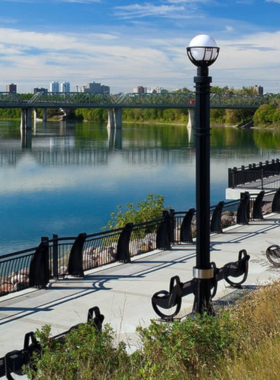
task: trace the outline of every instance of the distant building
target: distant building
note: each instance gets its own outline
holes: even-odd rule
[[[109,95],[110,93],[110,87],[105,85],[101,85],[101,92],[104,94]]]
[[[17,93],[17,85],[13,83],[6,85],[6,92],[13,93]]]
[[[52,81],[50,84],[50,92],[57,93],[59,93],[59,82],[55,81]]]
[[[254,85],[256,86],[253,86],[254,93],[258,94],[259,95],[263,95],[263,87],[259,85]]]
[[[70,91],[70,83],[68,82],[62,82],[60,85],[60,92],[67,93],[71,92]]]
[[[93,83],[88,83],[87,85],[82,87],[81,91],[86,93],[101,94],[110,94],[110,87],[105,85],[101,85],[100,83],[92,82]]]
[[[161,87],[153,87],[149,88],[141,86],[136,86],[138,87],[133,88],[133,93],[143,94],[147,93],[148,94],[159,94],[163,92],[164,92],[168,91],[166,90]]]
[[[147,89],[147,93],[160,94],[164,92],[166,92],[166,90],[161,87],[154,87],[156,88],[151,88]]]
[[[48,93],[48,89],[44,88],[34,88],[33,91],[34,95],[35,94],[39,92]]]
[[[142,86],[138,86],[134,88],[133,89],[133,93],[135,93],[142,94],[147,93],[147,88]]]

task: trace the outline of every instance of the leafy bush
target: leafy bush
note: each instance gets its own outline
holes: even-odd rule
[[[50,326],[43,327],[41,331],[36,331],[36,336],[42,346],[43,350],[42,356],[37,354],[35,357],[35,368],[25,368],[29,378],[40,380],[60,379],[73,380],[112,379],[113,375],[121,374],[129,362],[129,357],[126,351],[125,343],[121,342],[117,347],[114,347],[113,342],[114,337],[112,329],[106,324],[101,334],[96,330],[93,324],[82,324],[76,329],[65,335],[63,341],[56,339],[50,339]]]
[[[274,114],[277,108],[278,107],[274,104],[265,104],[261,106],[260,106],[256,112],[255,113],[253,119],[255,127],[256,126],[260,125],[261,126],[266,126],[272,124],[274,120]]]
[[[148,194],[147,199],[137,202],[136,206],[132,203],[126,204],[126,211],[123,211],[120,205],[117,206],[118,212],[116,213],[111,213],[111,218],[108,223],[103,229],[111,229],[120,228],[124,227],[127,223],[132,223],[136,224],[141,223],[162,217],[162,214],[164,209],[164,196],[158,195]]]
[[[195,378],[202,368],[204,372],[210,373],[213,366],[224,357],[228,353],[234,351],[238,339],[237,330],[237,324],[231,320],[229,312],[225,312],[220,318],[205,315],[194,319],[188,318],[181,322],[176,322],[172,324],[165,324],[153,323],[147,328],[137,328],[143,343],[143,348],[141,360],[144,364],[139,371],[142,379],[171,379],[186,378],[186,373],[191,377]],[[136,355],[141,356],[139,352]]]

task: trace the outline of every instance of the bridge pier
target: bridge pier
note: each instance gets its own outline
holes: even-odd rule
[[[21,110],[21,129],[28,129],[32,128],[31,115],[31,108],[24,108],[22,109]]]
[[[60,108],[60,111],[64,113],[63,114],[61,118],[61,121],[66,121],[68,118],[69,114],[71,114],[71,108],[69,108],[63,107],[65,108]]]
[[[47,109],[44,108],[43,111],[42,121],[45,122],[47,121]],[[38,112],[37,109],[34,109],[34,121],[38,120],[38,115],[37,117],[38,113],[37,115]]]
[[[108,109],[108,121],[107,128],[122,128],[122,108],[111,108],[113,109]]]
[[[195,108],[190,108],[188,109],[189,117],[189,118],[187,126],[189,128],[195,128]]]
[[[47,110],[45,107],[43,110],[43,122],[47,122]]]

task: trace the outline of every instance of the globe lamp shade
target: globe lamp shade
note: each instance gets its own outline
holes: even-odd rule
[[[213,64],[216,60],[219,54],[219,47],[217,47],[216,41],[211,37],[207,35],[201,34],[203,35],[198,35],[191,40],[189,45],[187,48],[187,53],[189,58],[194,65],[198,67],[209,66]]]

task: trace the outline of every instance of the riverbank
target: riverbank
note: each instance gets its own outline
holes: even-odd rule
[[[187,372],[177,372],[183,370],[184,366],[173,366],[175,357],[182,360],[192,347],[198,350],[201,356],[193,355],[193,350],[189,360],[185,364],[194,366],[198,370],[221,370],[221,362],[212,363],[214,356],[210,356],[203,367],[199,365],[207,353],[212,354],[227,353],[231,347],[236,349],[233,354],[227,357],[230,374],[236,363],[235,372],[242,360],[257,352],[263,352],[263,359],[270,364],[270,351],[268,356],[260,347],[267,347],[268,337],[273,338],[270,332],[279,330],[275,301],[279,295],[279,287],[271,293],[262,293],[259,299],[255,298],[252,303],[246,302],[243,310],[241,306],[236,307],[236,315],[232,312],[221,319],[220,325],[213,320],[214,325],[203,323],[200,328],[202,335],[197,335],[197,346],[189,345],[192,334],[186,332],[187,325],[182,323],[182,332],[180,333],[178,322],[174,324],[174,336],[162,331],[172,329],[170,324],[151,324],[151,320],[158,318],[151,305],[151,296],[161,290],[168,290],[170,278],[178,274],[182,282],[193,279],[193,268],[195,264],[195,244],[182,244],[166,251],[159,250],[135,257],[130,264],[117,263],[87,271],[85,277],[79,279],[71,277],[52,282],[47,289],[31,289],[1,297],[0,328],[1,340],[0,357],[22,346],[25,333],[39,329],[45,325],[51,325],[53,335],[65,332],[74,325],[86,321],[87,311],[96,305],[105,318],[104,323],[109,323],[113,330],[114,343],[124,342],[129,352],[135,352],[143,342],[151,361],[146,362],[145,370],[161,369],[150,378],[161,378],[159,373],[164,373],[166,379],[175,379],[166,375],[177,369],[176,378],[188,378]],[[223,280],[219,281],[215,301],[215,308],[231,304],[232,297],[238,298],[239,293],[261,288],[280,279],[280,271],[268,262],[265,253],[269,245],[274,244],[279,240],[279,214],[269,214],[262,220],[250,221],[249,225],[239,225],[225,229],[223,234],[211,235],[211,260],[221,269],[226,263],[236,261],[240,250],[246,250],[250,256],[248,277],[243,286],[243,290],[232,288]],[[183,297],[181,310],[177,317],[178,321],[183,322],[192,310],[193,304],[193,294]],[[152,327],[146,335],[147,339],[141,343],[137,329],[140,325],[142,329]],[[260,378],[276,380],[276,377],[250,377],[256,379]],[[245,337],[249,339],[251,335],[252,341],[246,346]],[[219,379],[229,379],[221,375],[212,378]],[[262,371],[268,371],[268,366],[264,365]],[[267,304],[262,312],[262,302]],[[252,346],[255,336],[257,345]],[[268,308],[268,300],[274,300],[269,303],[272,308]],[[232,379],[241,379],[233,374]],[[170,343],[171,337],[177,344]],[[263,339],[261,345],[256,339]],[[148,378],[148,372],[141,378]],[[245,331],[252,333],[244,336]],[[255,366],[261,362],[260,357]]]

